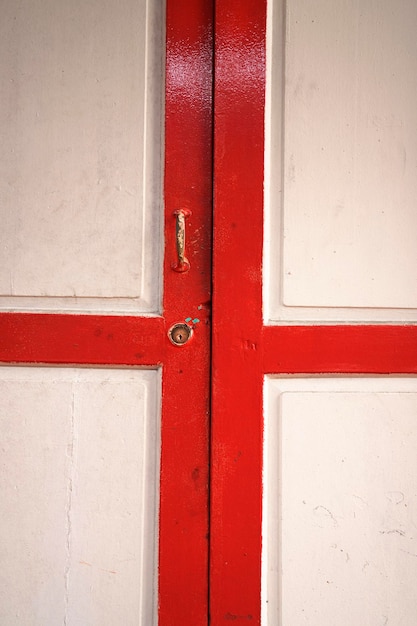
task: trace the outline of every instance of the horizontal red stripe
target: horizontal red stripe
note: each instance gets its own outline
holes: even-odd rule
[[[158,365],[162,362],[165,343],[164,320],[160,317],[148,317],[79,315],[18,313],[0,313],[0,362],[25,363],[113,365],[150,366]]]
[[[263,368],[265,373],[378,373],[382,374],[399,373],[417,373],[417,326],[413,325],[394,326],[388,325],[367,325],[355,326],[340,325],[336,326],[297,326],[283,327],[279,326],[263,327]]]

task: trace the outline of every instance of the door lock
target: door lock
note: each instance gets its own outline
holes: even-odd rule
[[[193,329],[185,323],[177,323],[170,328],[168,332],[168,336],[170,340],[173,344],[177,346],[181,346],[188,342],[192,335]]]

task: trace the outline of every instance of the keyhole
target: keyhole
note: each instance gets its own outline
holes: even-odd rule
[[[172,343],[177,346],[181,346],[185,344],[190,338],[192,334],[192,328],[186,324],[182,323],[178,323],[171,327],[168,333],[168,336]]]

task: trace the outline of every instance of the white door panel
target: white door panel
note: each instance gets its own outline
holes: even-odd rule
[[[159,406],[160,384],[158,371],[131,370],[19,367],[2,367],[1,372],[1,394],[2,470],[0,478],[2,498],[1,583],[0,623],[10,625],[68,624],[73,625],[148,625],[156,623],[156,557],[159,439]]]
[[[273,323],[281,321],[400,321],[417,319],[417,176],[417,144],[415,137],[417,118],[417,4],[412,0],[357,3],[329,0],[314,4],[291,0],[285,3],[277,0],[269,3],[269,63],[267,89],[266,206],[267,210],[266,243],[265,318]]]
[[[417,380],[413,378],[318,378],[267,378],[265,386],[266,413],[265,434],[263,624],[270,626],[308,626],[397,624],[414,626],[417,607],[415,581],[417,574],[417,464],[415,451],[417,444]]]
[[[122,2],[16,2],[7,0],[2,7],[0,46],[1,89],[0,120],[3,135],[0,150],[0,209],[2,220],[0,255],[0,305],[2,309],[104,312],[157,312],[160,306],[161,246],[160,230],[161,200],[161,172],[163,15],[160,3],[132,0]]]

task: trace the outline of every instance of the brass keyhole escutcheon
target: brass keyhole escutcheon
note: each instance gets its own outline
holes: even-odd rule
[[[192,328],[184,323],[178,323],[173,325],[168,332],[168,336],[170,340],[174,345],[178,346],[182,346],[186,344],[192,335]]]

